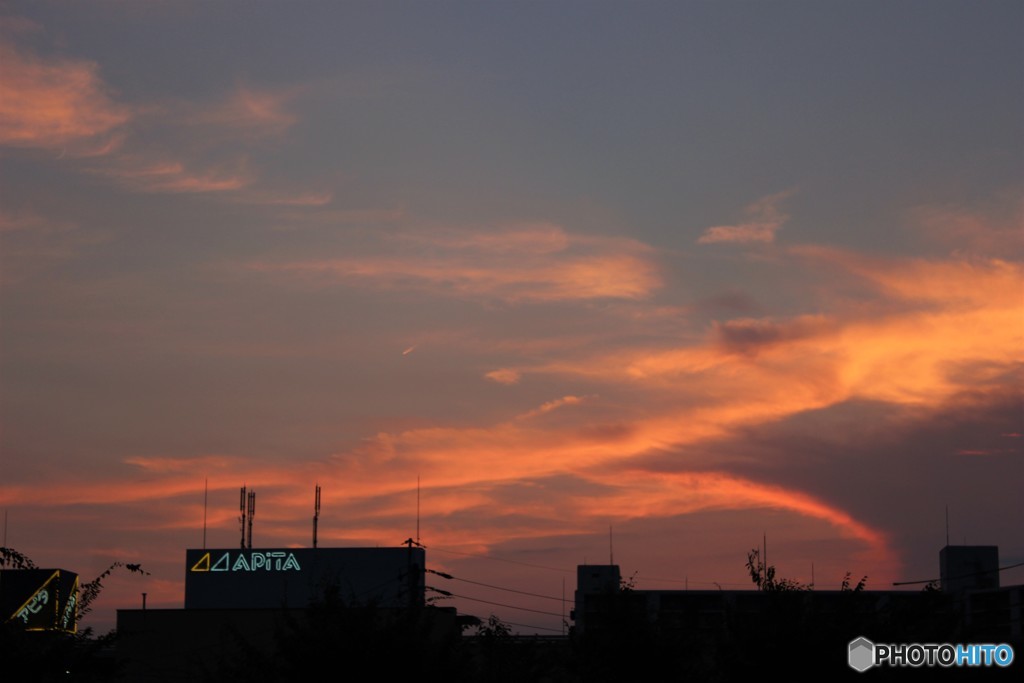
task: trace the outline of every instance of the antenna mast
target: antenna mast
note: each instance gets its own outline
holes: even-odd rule
[[[949,523],[948,504],[945,507],[945,515],[946,537],[946,545],[949,546]]]
[[[255,499],[256,495],[255,491],[250,491],[248,494],[248,541],[247,545],[250,550],[252,547],[252,533],[253,521],[255,514]]]
[[[417,545],[420,545],[420,476],[418,473],[417,478],[416,519],[416,541]]]
[[[247,499],[246,488],[243,484],[240,490],[240,514],[239,518],[241,529],[241,538],[240,545],[241,549],[246,549],[246,501]]]
[[[317,548],[317,543],[318,521],[321,504],[321,488],[318,483],[315,488],[315,501],[313,521],[313,549]]]
[[[207,531],[207,518],[208,496],[208,477],[204,479],[204,504],[203,527],[203,549],[206,549]]]

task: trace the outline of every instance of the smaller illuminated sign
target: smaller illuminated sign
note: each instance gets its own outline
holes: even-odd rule
[[[4,571],[3,593],[0,597],[0,603],[4,604],[3,610],[8,615],[6,621],[22,625],[26,630],[59,630],[74,633],[77,628],[77,609],[79,582],[76,574],[61,570],[31,570]]]
[[[73,589],[66,603],[60,619],[59,629],[64,631],[75,632],[77,629],[77,615],[78,580],[76,576]]]
[[[50,592],[48,588],[51,579],[47,584],[40,588],[16,614],[15,617],[19,619],[26,625],[35,620],[33,615],[38,615],[46,606],[50,601]]]

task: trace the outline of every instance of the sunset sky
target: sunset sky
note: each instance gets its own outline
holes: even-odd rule
[[[204,487],[208,481],[207,547],[237,547],[239,487],[257,490],[254,546],[309,545],[315,485],[323,487],[320,545],[393,546],[416,533],[419,477],[421,538],[430,568],[545,599],[429,576],[427,583],[457,594],[540,611],[525,612],[459,598],[444,603],[530,627],[560,629],[562,589],[571,599],[577,564],[615,562],[643,588],[750,588],[745,555],[765,538],[780,576],[835,590],[848,570],[874,589],[936,577],[948,510],[950,542],[999,545],[1001,565],[1024,563],[1024,4],[1016,1],[792,2],[246,2],[17,0],[0,5],[0,509],[7,516],[6,543],[37,562],[94,576],[116,560],[141,563],[151,576],[114,575],[89,622],[108,629],[116,608],[182,606],[186,550],[203,543]],[[1020,568],[1002,573],[1003,584],[1024,583]]]

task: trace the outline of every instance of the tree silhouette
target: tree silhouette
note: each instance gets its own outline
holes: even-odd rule
[[[760,551],[756,548],[748,552],[746,565],[752,580],[759,590],[771,592],[796,591],[802,591],[811,590],[810,585],[790,579],[782,579],[776,578],[776,571],[774,566],[765,564],[760,557]]]
[[[108,681],[114,676],[116,665],[112,657],[105,656],[117,634],[113,630],[97,637],[90,626],[72,633],[57,631],[28,631],[17,621],[4,621],[0,626],[0,657],[6,674],[22,673],[23,680],[45,681]],[[80,583],[77,604],[79,618],[90,612],[103,587],[103,581],[115,571],[122,568],[130,572],[149,575],[139,564],[114,563],[92,581]],[[25,570],[38,569],[37,565],[28,557],[12,548],[0,547],[0,569]]]
[[[867,575],[863,576],[854,587],[851,588],[850,582],[851,578],[851,572],[847,571],[841,584],[840,590],[843,592],[860,592],[864,590],[866,586]]]

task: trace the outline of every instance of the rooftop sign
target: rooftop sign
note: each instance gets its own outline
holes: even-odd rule
[[[205,552],[195,564],[191,567],[190,572],[226,572],[249,571],[301,571],[301,567],[293,552],[285,551],[261,551],[243,550],[241,551],[225,551],[221,553],[217,550],[212,557],[210,552]]]
[[[387,548],[281,548],[259,549],[193,549],[186,551],[185,582],[185,609],[270,608],[303,608],[330,593],[349,604],[374,604],[386,607],[403,607],[423,602],[425,554],[422,548],[391,547]]]

